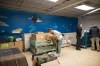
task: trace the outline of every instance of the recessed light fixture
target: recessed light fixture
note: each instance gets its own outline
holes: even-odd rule
[[[52,2],[57,2],[59,0],[48,0]]]
[[[75,8],[86,11],[94,9],[95,8],[90,6],[84,5],[80,5],[76,7]]]

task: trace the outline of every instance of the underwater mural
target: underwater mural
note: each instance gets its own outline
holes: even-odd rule
[[[0,15],[3,15],[1,16],[2,18],[0,20],[0,32],[4,32],[2,30],[6,31],[5,32],[10,34],[17,33],[23,34],[24,33],[32,33],[40,31],[44,32],[48,32],[48,28],[51,28],[59,31],[63,33],[74,32],[76,30],[78,23],[78,19],[74,17],[69,17],[61,16],[51,15],[36,13],[29,12],[17,10],[2,8],[0,8]],[[2,16],[6,16],[7,17],[2,17]],[[4,27],[4,26],[8,26],[9,27]]]
[[[0,21],[0,26],[4,26],[9,27],[9,25],[4,22]]]
[[[14,30],[13,29],[12,33],[21,33],[23,29],[22,28],[18,28]]]

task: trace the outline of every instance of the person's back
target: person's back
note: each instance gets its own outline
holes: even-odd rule
[[[99,28],[96,26],[92,27],[90,29],[90,36],[93,37],[99,37]]]
[[[53,35],[57,40],[61,40],[63,37],[61,33],[60,32],[56,30],[52,30]]]

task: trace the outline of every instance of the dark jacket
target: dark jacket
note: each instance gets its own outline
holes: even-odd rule
[[[100,37],[100,28],[99,30],[99,39]]]
[[[80,37],[79,38],[82,36],[82,28],[80,27],[78,27],[76,31],[76,37]]]
[[[91,38],[94,37],[99,37],[99,28],[96,26],[94,26],[90,28],[89,33]]]

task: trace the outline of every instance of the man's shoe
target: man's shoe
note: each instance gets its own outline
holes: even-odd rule
[[[93,51],[95,51],[95,49],[90,49]]]
[[[80,48],[76,48],[76,50],[82,50]]]

